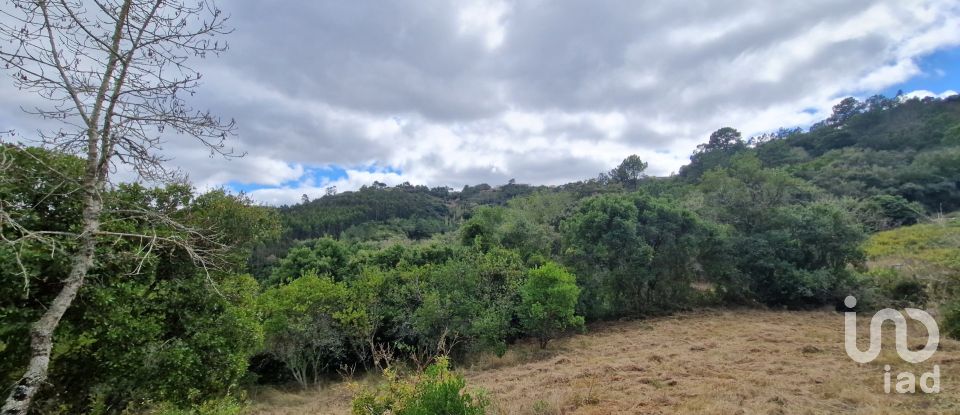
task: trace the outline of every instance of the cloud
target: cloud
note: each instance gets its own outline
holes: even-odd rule
[[[802,2],[723,0],[685,4],[666,1],[639,3],[631,0],[547,2],[542,0],[519,2],[492,0],[399,2],[280,2],[240,0],[223,4],[237,30],[228,37],[232,49],[220,59],[197,61],[206,82],[193,102],[238,120],[239,136],[232,144],[248,158],[230,161],[210,158],[192,142],[172,137],[165,149],[177,165],[204,187],[239,182],[267,187],[251,194],[267,203],[297,202],[301,194],[320,195],[329,184],[348,191],[374,180],[460,187],[465,184],[519,182],[557,184],[592,177],[633,153],[648,161],[651,174],[670,174],[687,162],[690,151],[718,127],[733,126],[748,136],[786,126],[805,126],[829,114],[831,106],[846,95],[867,96],[923,74],[919,61],[931,53],[960,45],[960,4],[950,0],[817,0]],[[310,182],[310,170],[320,166],[339,166],[348,174],[332,183]],[[10,104],[0,109],[0,121],[17,126],[32,125]],[[366,166],[391,167],[372,173]]]
[[[921,98],[931,97],[943,99],[954,95],[958,95],[958,92],[953,90],[947,90],[940,93],[939,94],[931,91],[925,90],[916,90],[904,94],[904,97],[908,99],[911,98]]]
[[[485,46],[489,49],[496,49],[502,44],[505,36],[505,30],[503,19],[510,6],[500,1],[475,1],[465,3],[458,13],[459,30],[460,34],[469,34],[482,36]]]
[[[355,190],[365,185],[369,185],[377,181],[393,186],[408,181],[404,176],[397,172],[378,170],[372,171],[351,169],[345,171],[345,177],[334,180],[324,180],[320,182],[309,179],[290,185],[257,189],[249,192],[249,196],[262,203],[274,205],[292,204],[301,201],[305,194],[310,200],[323,196],[330,190],[336,191]]]

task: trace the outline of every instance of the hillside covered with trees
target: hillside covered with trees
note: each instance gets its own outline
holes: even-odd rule
[[[48,382],[34,402],[38,413],[118,413],[126,411],[239,410],[245,388],[262,383],[311,385],[325,379],[400,367],[428,369],[440,386],[459,379],[446,368],[481,352],[504,353],[514,342],[532,339],[547,349],[553,340],[600,321],[649,317],[705,306],[740,306],[803,309],[838,307],[845,296],[855,294],[862,309],[894,305],[943,307],[949,335],[959,335],[960,305],[953,265],[941,265],[936,280],[923,279],[878,258],[914,254],[891,245],[908,238],[956,238],[956,226],[935,219],[960,207],[960,99],[871,98],[862,102],[850,98],[838,104],[831,117],[805,131],[795,129],[744,139],[733,127],[716,130],[675,177],[647,177],[644,162],[635,156],[595,178],[556,187],[517,184],[468,186],[458,191],[405,184],[391,187],[379,183],[291,206],[263,207],[246,197],[219,190],[200,194],[183,184],[160,187],[120,184],[103,191],[102,239],[85,283],[57,329]],[[84,211],[73,194],[60,188],[84,176],[83,160],[52,151],[5,144],[0,155],[5,167],[0,186],[3,239],[20,243],[0,244],[0,381],[13,385],[27,366],[30,326],[58,293],[71,264],[56,252],[76,249],[73,235]],[[359,395],[355,408],[390,409],[394,398],[382,389]],[[467,396],[460,403],[466,408],[482,407],[482,399]]]

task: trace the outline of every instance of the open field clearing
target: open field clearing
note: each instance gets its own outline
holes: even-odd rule
[[[593,332],[557,341],[546,353],[539,353],[532,344],[513,347],[503,359],[487,358],[464,370],[469,385],[489,391],[494,413],[515,414],[951,414],[960,413],[960,342],[942,339],[938,352],[929,360],[913,366],[902,361],[895,352],[891,324],[880,357],[870,364],[857,364],[843,352],[843,314],[831,312],[704,311],[642,321],[615,323],[593,328]],[[348,414],[351,392],[346,384],[335,384],[320,390],[295,394],[271,390],[255,393],[254,414]],[[938,395],[883,393],[883,366],[891,364],[894,384],[898,372],[910,371],[919,376],[939,364],[942,390]],[[911,332],[911,349],[925,343],[924,332]],[[866,318],[861,317],[860,348],[866,350]]]

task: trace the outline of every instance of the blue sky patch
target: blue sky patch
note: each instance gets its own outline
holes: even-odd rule
[[[304,168],[304,175],[297,179],[287,181],[275,186],[256,183],[245,183],[233,181],[229,182],[226,187],[235,192],[243,192],[248,193],[256,190],[272,188],[299,188],[305,185],[319,186],[348,177],[347,168],[335,165],[329,165],[327,166],[309,166]],[[361,166],[350,168],[350,170],[357,170],[371,172],[378,172],[402,174],[400,169],[391,166],[381,167],[373,164],[366,166]]]
[[[938,94],[948,90],[955,90],[960,89],[960,48],[951,48],[949,49],[941,50],[920,59],[917,64],[921,69],[922,73],[900,84],[892,86],[881,92],[888,97],[894,97],[899,89],[907,93],[917,90],[927,90]]]

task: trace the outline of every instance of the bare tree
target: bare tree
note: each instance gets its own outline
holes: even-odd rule
[[[3,415],[25,414],[47,376],[55,329],[77,295],[94,260],[96,243],[102,237],[131,237],[177,244],[189,249],[192,245],[188,239],[163,241],[155,235],[108,235],[99,227],[103,211],[103,195],[110,175],[122,163],[146,179],[165,179],[173,176],[163,165],[164,159],[159,152],[165,132],[194,137],[214,153],[231,156],[223,141],[233,133],[234,124],[188,106],[182,97],[193,94],[201,75],[186,64],[189,58],[224,52],[227,46],[216,39],[227,32],[226,17],[211,0],[184,1],[170,0],[8,0],[0,13],[0,61],[13,76],[17,88],[35,93],[50,102],[47,107],[24,108],[29,113],[63,123],[59,130],[40,134],[40,141],[45,147],[82,156],[86,160],[82,178],[76,183],[82,203],[81,231],[75,235],[77,248],[69,252],[71,268],[62,282],[62,289],[30,329],[30,359],[25,373],[13,387],[2,409]],[[3,215],[0,222],[25,239],[39,240],[47,235],[18,227],[14,217]],[[204,253],[189,251],[201,260]],[[149,212],[130,212],[134,215],[149,215]]]

